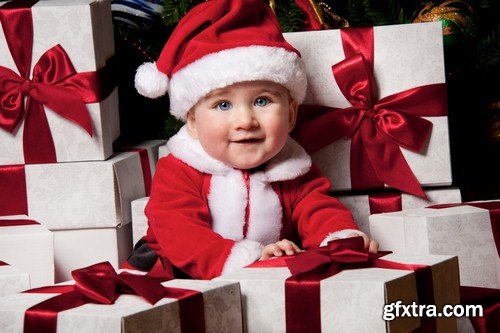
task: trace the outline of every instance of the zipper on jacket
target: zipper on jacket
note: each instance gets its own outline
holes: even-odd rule
[[[250,173],[246,170],[242,170],[242,174],[244,182],[246,189],[246,200],[245,213],[243,231],[243,238],[246,238],[248,229],[249,222],[250,206],[250,197],[249,199],[250,191]]]

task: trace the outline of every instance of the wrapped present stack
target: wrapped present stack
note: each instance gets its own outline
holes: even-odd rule
[[[384,305],[400,301],[404,304],[435,304],[439,310],[446,304],[459,304],[458,264],[455,256],[403,255],[369,255],[363,251],[363,241],[361,237],[330,242],[327,247],[307,251],[292,258],[282,258],[260,261],[240,270],[224,275],[215,279],[230,282],[239,281],[243,298],[243,314],[246,332],[386,332],[407,332],[420,330],[426,332],[455,332],[457,327],[455,318],[428,318],[402,317],[387,321]]]
[[[296,33],[285,34],[285,38],[300,51],[306,63],[309,85],[306,99],[293,135],[312,156],[314,161],[331,181],[333,194],[351,210],[360,228],[380,243],[382,249],[405,255],[453,255],[459,257],[461,285],[498,288],[499,258],[492,239],[499,240],[500,234],[488,217],[488,209],[495,210],[490,203],[482,207],[482,222],[473,222],[480,214],[472,218],[474,208],[423,209],[428,206],[441,206],[461,202],[460,190],[452,187],[447,111],[442,31],[440,22]],[[466,305],[469,293],[462,292],[462,302]],[[492,289],[485,292],[488,297],[498,293]]]
[[[13,294],[0,298],[0,332],[22,332],[30,333],[39,332],[49,333],[64,332],[89,332],[102,333],[147,332],[216,333],[222,332],[233,333],[242,332],[241,301],[238,283],[218,281],[184,280],[177,279],[161,282],[156,278],[126,271],[116,272],[109,262],[102,262],[72,271],[73,281],[28,290],[22,293]]]
[[[426,206],[435,203],[461,202],[459,189],[449,187],[452,181],[451,175],[444,63],[441,28],[440,23],[430,23],[292,33],[285,34],[285,38],[300,51],[306,63],[309,84],[305,102],[300,111],[298,122],[292,136],[305,147],[321,170],[331,181],[332,191],[352,212],[361,230],[369,234],[368,216],[372,214]]]
[[[0,4],[0,101],[0,259],[15,268],[30,275],[31,288],[71,279],[71,270],[102,261],[109,261],[116,269],[132,250],[131,215],[130,202],[148,194],[161,140],[123,147],[113,150],[113,143],[120,134],[118,93],[114,79],[114,44],[110,1],[83,0],[65,1],[52,0],[48,1],[13,1]]]

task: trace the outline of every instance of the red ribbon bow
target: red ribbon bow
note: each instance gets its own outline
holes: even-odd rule
[[[26,310],[24,321],[24,332],[57,332],[57,316],[59,312],[80,306],[87,303],[108,304],[113,304],[118,297],[123,294],[130,294],[139,295],[152,305],[164,297],[175,298],[179,300],[179,307],[181,315],[181,327],[183,332],[205,332],[203,297],[200,292],[192,290],[168,287],[164,287],[158,279],[144,275],[137,275],[124,272],[117,274],[109,262],[103,262],[73,271],[72,275],[76,283],[75,285],[65,285],[44,287],[32,289],[26,292],[33,293],[62,293],[37,304]]]
[[[375,254],[369,253],[364,249],[364,241],[362,237],[356,237],[332,241],[325,247],[309,250],[285,261],[292,275],[285,281],[286,332],[321,332],[320,293],[320,281],[336,274],[345,269],[350,269],[374,267],[392,269],[410,270],[414,271],[417,278],[417,291],[420,304],[434,304],[432,273],[429,266],[421,265],[404,264],[387,260],[379,259],[389,252]],[[437,329],[434,318],[422,318],[421,329],[425,332],[433,332]]]
[[[432,129],[432,123],[420,117],[425,116],[446,116],[446,90],[444,84],[432,84],[409,89],[380,99],[376,99],[373,71],[373,28],[358,28],[356,29],[341,30],[346,59],[332,66],[333,75],[341,91],[352,106],[344,109],[312,105],[300,106],[307,111],[302,113],[293,134],[306,150],[311,154],[344,137],[351,137],[351,182],[354,189],[379,188],[386,184],[406,192],[425,198],[426,196],[399,148],[400,146],[416,152],[421,151],[427,141]],[[311,133],[321,133],[321,135],[311,135]]]
[[[82,127],[91,137],[93,134],[91,119],[85,104],[99,102],[108,92],[103,91],[96,72],[77,73],[64,49],[59,45],[54,46],[42,55],[33,68],[31,79],[29,75],[31,65],[33,38],[33,24],[31,8],[37,1],[11,1],[0,7],[0,19],[6,40],[19,74],[4,66],[0,66],[0,128],[13,133],[24,117],[23,147],[26,164],[57,162],[54,144],[45,112],[44,105],[60,116]]]

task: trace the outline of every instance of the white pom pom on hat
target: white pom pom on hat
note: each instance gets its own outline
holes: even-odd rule
[[[276,17],[269,7],[261,0],[211,0],[199,4],[187,13],[177,25],[162,51],[156,63],[144,63],[136,70],[135,87],[140,94],[150,98],[158,98],[168,91],[170,100],[170,113],[179,119],[185,121],[189,110],[201,99],[211,91],[240,82],[248,81],[267,80],[281,84],[289,90],[292,98],[299,103],[303,102],[307,87],[307,81],[305,67],[299,52],[284,39]]]
[[[156,66],[156,63],[151,62],[147,62],[138,67],[135,77],[135,87],[138,92],[142,95],[146,97],[154,99],[165,95],[168,89],[169,85],[169,79],[167,75],[159,71]]]

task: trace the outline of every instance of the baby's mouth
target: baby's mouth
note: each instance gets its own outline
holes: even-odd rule
[[[263,139],[259,138],[247,138],[249,139],[236,140],[232,141],[235,143],[244,144],[248,144],[259,143],[263,141]]]

